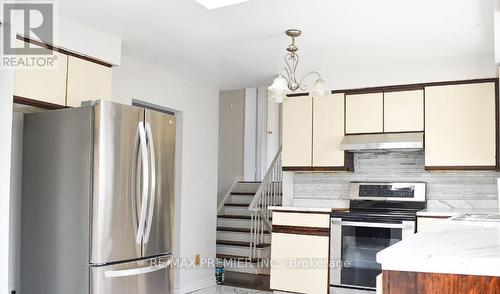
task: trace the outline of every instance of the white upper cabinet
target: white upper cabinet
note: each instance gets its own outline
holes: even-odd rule
[[[410,91],[406,91],[384,92],[384,132],[399,132],[420,131],[424,131],[424,90],[412,90]]]
[[[383,132],[383,93],[378,93],[356,94],[346,95],[346,134],[369,133],[376,133]]]
[[[82,101],[101,99],[110,99],[112,90],[112,68],[72,56],[69,56],[68,67],[67,96],[67,106],[77,107],[80,106]]]
[[[17,96],[46,102],[63,106],[65,105],[66,89],[67,61],[68,62],[66,55],[55,52],[45,49],[48,54],[55,55],[54,63],[52,67],[20,68],[16,68],[14,82],[14,95]],[[25,42],[19,41],[19,45]],[[34,45],[29,45],[32,47],[39,47]]]
[[[496,164],[496,152],[495,85],[492,81],[486,83],[464,84],[425,87],[425,165],[430,168],[435,167],[465,168],[486,167],[494,168]]]
[[[321,167],[322,166],[344,166],[344,151],[340,150],[340,144],[344,136],[344,94],[330,94],[325,96],[313,98],[313,166]]]
[[[289,97],[283,104],[283,127],[282,142],[283,146],[282,157],[282,165],[285,167],[307,167],[312,165],[312,97],[308,96],[300,96],[298,97]]]

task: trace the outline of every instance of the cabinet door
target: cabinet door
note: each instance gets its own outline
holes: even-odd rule
[[[15,69],[14,88],[14,95],[22,97],[46,102],[59,105],[65,105],[66,89],[67,60],[67,56],[54,51],[54,52],[47,49],[47,53],[55,55],[54,63],[54,67],[20,68]],[[19,46],[24,42],[18,41]],[[34,45],[29,45],[32,47],[38,47]]]
[[[294,167],[311,166],[312,148],[312,98],[309,96],[289,97],[283,104],[283,150],[282,156],[283,166]]]
[[[344,135],[344,94],[331,94],[326,96],[313,98],[313,166],[344,166],[344,152],[339,147]]]
[[[486,167],[495,167],[496,159],[495,152],[496,148],[495,93],[495,83],[478,83],[476,84],[467,84],[425,87],[425,94],[425,163],[426,167],[440,167],[463,168]]]
[[[387,132],[424,131],[424,99],[423,90],[412,90],[410,91],[384,92],[384,131]]]
[[[383,93],[370,93],[368,94],[362,94],[346,95],[346,134],[367,133],[374,133],[383,132]]]
[[[430,232],[439,230],[441,225],[448,219],[446,218],[425,217],[418,217],[417,220],[417,232]]]
[[[67,106],[77,107],[80,106],[82,101],[101,99],[111,99],[112,83],[112,71],[110,67],[105,66],[89,61],[75,57],[69,56],[68,66],[67,99]]]

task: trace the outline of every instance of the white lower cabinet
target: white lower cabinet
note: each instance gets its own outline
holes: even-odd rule
[[[441,225],[448,219],[444,217],[443,218],[431,217],[417,217],[417,232],[430,232],[438,230]]]
[[[271,257],[270,288],[276,291],[280,291],[296,293],[305,293],[326,294],[329,290],[329,244],[330,235],[321,235],[320,231],[329,232],[329,214],[273,212],[273,230],[271,238]]]

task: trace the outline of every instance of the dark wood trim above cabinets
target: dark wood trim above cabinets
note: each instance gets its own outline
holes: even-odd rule
[[[323,167],[319,166],[283,166],[282,170],[284,171],[303,172],[322,172],[343,171],[354,171],[353,167],[349,166],[327,166]],[[346,154],[350,152],[345,152]]]
[[[330,230],[329,228],[307,227],[299,226],[277,225],[273,225],[272,233],[276,233],[293,234],[301,235],[320,236],[329,237],[330,235]]]
[[[486,78],[482,79],[475,79],[463,80],[447,81],[433,82],[423,83],[407,84],[386,86],[382,86],[361,88],[344,89],[334,90],[331,91],[332,94],[344,93],[345,95],[360,94],[372,93],[381,92],[396,92],[401,91],[422,90],[426,87],[433,86],[456,85],[462,84],[485,83],[491,82],[498,83],[498,78]],[[309,96],[308,91],[303,93],[296,93],[288,94],[287,97],[294,97]]]
[[[17,35],[17,39],[37,46],[66,55],[81,59],[101,65],[107,67],[112,67],[113,65],[109,63],[99,59],[85,55],[76,53],[59,47],[48,44],[35,40],[28,38],[23,36]]]
[[[50,110],[55,110],[68,108],[70,108],[65,106],[46,102],[32,99],[18,96],[13,96],[13,103],[18,104],[30,106],[43,109]]]

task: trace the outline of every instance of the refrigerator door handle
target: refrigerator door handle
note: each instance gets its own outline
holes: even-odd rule
[[[147,152],[146,137],[143,121],[138,124],[139,132],[139,137],[141,153],[142,161],[141,159],[142,167],[142,191],[140,215],[138,226],[138,232],[136,236],[136,244],[142,244],[142,239],[144,235],[147,207],[148,198],[149,182],[149,173]]]
[[[166,262],[161,264],[153,265],[147,267],[143,267],[123,270],[107,271],[104,274],[106,278],[116,278],[123,277],[140,275],[155,272],[166,268],[172,263],[172,259],[170,259]]]
[[[137,129],[133,147],[132,165],[131,178],[131,197],[132,215],[135,238],[137,238],[138,234],[138,225],[137,204],[137,193],[136,189],[137,177],[137,166],[139,145],[140,141],[139,140],[139,134],[140,124]]]
[[[148,217],[147,221],[146,230],[144,236],[143,242],[146,243],[148,242],[151,230],[152,223],[154,211],[156,191],[156,161],[155,154],[154,141],[152,132],[150,124],[146,121],[146,133],[148,140],[148,149],[150,157],[151,171],[151,186],[150,193]]]

